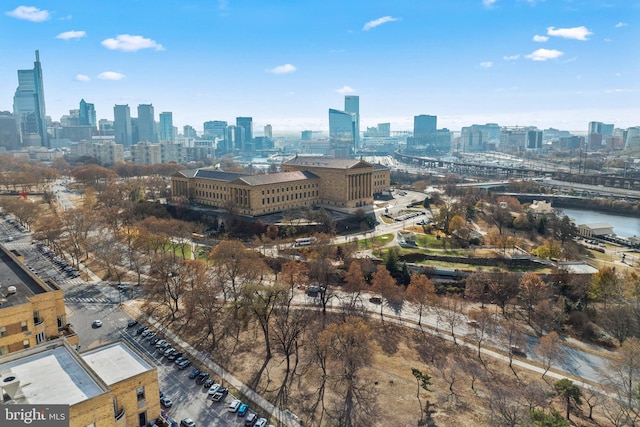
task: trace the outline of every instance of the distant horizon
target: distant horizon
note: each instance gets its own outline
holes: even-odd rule
[[[97,118],[113,119],[113,105],[153,104],[157,121],[160,112],[173,112],[174,126],[181,130],[186,124],[201,132],[205,121],[222,120],[235,125],[235,117],[248,116],[254,118],[254,130],[271,123],[274,132],[328,131],[328,109],[344,109],[344,95],[360,96],[360,130],[388,121],[394,131],[412,130],[414,115],[437,115],[438,127],[457,131],[473,124],[497,123],[502,126],[533,126],[586,132],[589,121],[609,122],[622,129],[640,125],[640,107],[638,103],[640,60],[635,53],[640,51],[640,2],[615,0],[605,4],[598,0],[476,0],[376,3],[360,0],[345,3],[340,0],[281,2],[191,0],[187,2],[129,2],[100,4],[99,14],[89,2],[35,0],[27,5],[11,0],[0,10],[0,25],[6,37],[0,38],[0,110],[12,111],[13,97],[18,83],[17,70],[31,69],[38,49],[43,71],[46,113],[55,121],[77,107],[82,98],[95,105]]]

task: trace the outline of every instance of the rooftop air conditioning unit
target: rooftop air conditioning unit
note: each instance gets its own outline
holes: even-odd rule
[[[4,392],[10,397],[13,401],[19,390],[20,386],[20,381],[15,373],[7,373],[0,378],[0,386]]]

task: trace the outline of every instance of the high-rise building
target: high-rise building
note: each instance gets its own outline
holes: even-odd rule
[[[83,98],[80,102],[78,114],[79,124],[81,126],[90,126],[95,128],[97,123],[96,120],[96,113],[95,108],[93,103],[87,103]]]
[[[416,148],[425,149],[433,149],[437,143],[437,116],[425,115],[414,116],[414,144]]]
[[[217,138],[220,140],[226,140],[227,121],[213,120],[215,121],[208,121],[203,124],[203,130],[204,128],[203,137],[206,139],[210,139]]]
[[[197,137],[197,133],[195,129],[190,125],[184,125],[183,128],[183,135],[186,137],[191,138],[195,138]]]
[[[264,136],[269,139],[272,139],[272,125],[268,124],[264,126]]]
[[[253,140],[252,125],[252,117],[236,117],[236,127],[240,127],[244,129],[244,134],[241,140],[236,139],[236,149],[239,148],[244,151],[250,151],[252,147],[251,146]],[[238,144],[241,144],[241,147],[238,147]]]
[[[542,148],[543,136],[543,132],[538,130],[532,130],[527,131],[527,137],[526,148],[529,150],[538,150]]]
[[[152,104],[141,104],[137,106],[138,114],[138,141],[149,142],[156,143],[157,139],[155,127],[155,121],[154,108]]]
[[[20,148],[20,132],[17,121],[14,118],[13,114],[8,111],[0,111],[0,146],[7,150],[15,150]]]
[[[130,109],[128,105],[114,105],[114,119],[113,126],[115,138],[115,142],[124,146],[125,149],[130,148],[133,142],[132,135],[132,123],[130,115]]]
[[[331,152],[335,158],[348,158],[352,156],[355,150],[356,117],[355,113],[351,113],[332,109],[329,109],[329,120],[330,148]]]
[[[38,145],[48,147],[48,140],[42,70],[38,50],[35,51],[36,59],[33,69],[27,70],[18,70],[18,86],[14,96],[13,113],[18,123],[21,135],[21,143],[24,145]]]
[[[175,140],[173,124],[172,119],[172,112],[163,112],[159,115],[160,137],[160,141],[173,141]]]
[[[354,142],[356,149],[360,146],[360,125],[359,102],[359,96],[351,95],[345,95],[345,106],[344,111],[348,113],[353,113],[355,116],[355,126],[354,137]]]
[[[305,130],[301,132],[301,140],[305,141],[312,140],[313,138],[313,131],[311,130]]]

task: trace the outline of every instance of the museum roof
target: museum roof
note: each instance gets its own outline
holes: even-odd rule
[[[237,179],[237,181],[253,186],[258,185],[262,185],[284,183],[288,182],[318,178],[318,176],[308,171],[294,171],[290,172],[283,172],[270,174],[266,174],[247,176],[242,177]]]
[[[338,169],[350,169],[360,164],[364,166],[372,166],[368,162],[358,159],[335,158],[317,157],[296,156],[282,163],[286,165],[292,165]]]
[[[191,169],[177,172],[178,174],[183,176],[187,178],[202,178],[223,181],[229,182],[241,177],[250,176],[246,174],[240,173],[227,172],[218,170],[208,169]]]

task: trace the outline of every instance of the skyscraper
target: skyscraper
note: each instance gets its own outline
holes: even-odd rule
[[[236,117],[236,126],[244,129],[244,133],[241,140],[236,139],[236,149],[239,148],[244,151],[248,151],[251,150],[251,145],[253,140],[252,125],[252,117]],[[240,147],[237,145],[240,144]]]
[[[272,139],[272,125],[268,124],[264,126],[264,136],[269,139]]]
[[[36,59],[33,70],[18,70],[18,85],[14,97],[13,112],[19,125],[22,145],[33,145],[48,146],[48,138],[46,120],[42,70],[39,58],[39,50],[35,51]]]
[[[226,140],[227,121],[213,120],[215,121],[210,121],[204,122],[203,127],[204,132],[203,133],[203,137],[206,139],[210,139],[217,138],[221,140]]]
[[[157,139],[155,127],[155,122],[154,109],[152,104],[141,104],[137,106],[138,114],[138,133],[139,141],[156,143]]]
[[[130,109],[128,105],[114,105],[114,121],[113,125],[115,138],[115,143],[123,145],[126,149],[132,146],[132,126],[130,114]]]
[[[355,114],[355,123],[354,140],[355,148],[360,147],[360,129],[359,100],[359,96],[351,95],[345,95],[345,105],[344,112],[351,113]]]
[[[356,120],[355,113],[351,113],[332,109],[329,109],[329,116],[330,150],[335,158],[350,158],[355,149],[355,126]]]
[[[160,137],[160,141],[173,141],[175,140],[173,124],[172,119],[172,112],[163,112],[159,115]]]
[[[94,104],[90,103],[86,103],[84,99],[81,99],[79,107],[79,126],[90,126],[95,128],[97,123],[96,120],[96,113],[95,109]]]
[[[417,149],[429,149],[434,147],[437,143],[437,116],[425,115],[414,116],[414,144]]]

